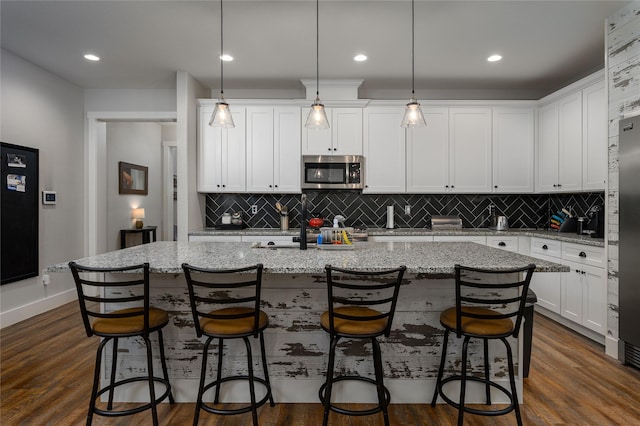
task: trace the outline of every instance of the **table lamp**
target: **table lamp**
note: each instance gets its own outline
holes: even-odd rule
[[[136,220],[135,225],[136,229],[140,229],[143,227],[143,223],[142,219],[146,218],[145,217],[145,213],[144,208],[137,208],[132,210],[132,218]]]

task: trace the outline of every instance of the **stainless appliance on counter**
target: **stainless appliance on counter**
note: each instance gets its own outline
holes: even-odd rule
[[[640,368],[640,310],[640,184],[640,122],[640,115],[620,120],[619,138],[619,247],[619,353],[622,361]]]
[[[356,190],[364,188],[364,157],[354,155],[350,156],[330,155],[312,156],[304,155],[302,161],[302,189],[313,189],[317,190],[336,189],[354,189]]]
[[[451,215],[433,215],[431,219],[431,227],[433,230],[444,229],[462,229],[462,220],[459,216]]]

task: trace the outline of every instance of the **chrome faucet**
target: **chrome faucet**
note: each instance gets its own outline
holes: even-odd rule
[[[300,235],[300,250],[307,250],[306,222],[307,212],[307,195],[303,193],[301,195],[301,200]]]

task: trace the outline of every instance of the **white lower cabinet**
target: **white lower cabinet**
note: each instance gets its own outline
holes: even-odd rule
[[[532,279],[531,286],[538,298],[538,305],[572,322],[604,336],[606,332],[607,287],[604,252],[603,248],[536,238],[531,238],[531,256],[545,260],[563,264],[571,268],[570,272],[562,273],[550,273],[534,274]]]

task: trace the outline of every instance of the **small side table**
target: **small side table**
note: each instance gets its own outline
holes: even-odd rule
[[[126,229],[120,229],[120,249],[126,248],[126,235],[132,233],[142,233],[142,243],[145,244],[150,243],[151,235],[153,238],[153,242],[157,241],[156,240],[156,234],[157,226],[145,226],[139,229],[134,228]]]

